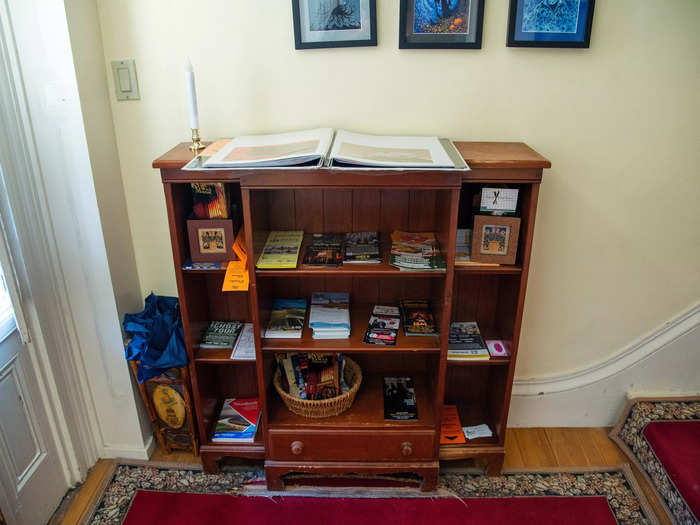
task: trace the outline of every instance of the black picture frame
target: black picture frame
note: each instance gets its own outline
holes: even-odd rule
[[[473,27],[474,40],[462,40],[461,34],[439,34],[409,35],[409,23],[412,19],[411,14],[415,5],[415,0],[400,0],[399,41],[399,49],[481,49],[482,45],[484,10],[484,0],[469,0],[470,6],[475,4],[477,11],[475,21]]]
[[[302,35],[300,2],[307,2],[310,0],[292,0],[292,9],[294,29],[295,49],[299,50],[308,49],[350,47],[377,46],[377,28],[376,5],[376,0],[369,0],[369,10],[370,34],[368,39],[352,40],[309,41],[304,41]]]
[[[518,24],[525,0],[510,0],[507,40],[507,47],[514,47],[555,48],[589,48],[590,43],[595,0],[579,0],[578,6],[586,5],[585,21],[578,21],[577,32],[581,34],[580,38],[572,39],[571,34],[559,33],[532,32],[533,38],[543,38],[540,40],[527,40],[517,36],[522,33],[517,26]],[[560,35],[558,40],[556,35]]]

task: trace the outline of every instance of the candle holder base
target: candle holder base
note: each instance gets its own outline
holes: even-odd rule
[[[198,128],[192,128],[192,142],[189,148],[192,152],[196,152],[201,149],[205,149],[205,145],[201,141]]]

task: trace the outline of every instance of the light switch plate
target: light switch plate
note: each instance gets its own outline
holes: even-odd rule
[[[140,100],[140,95],[136,73],[134,59],[125,59],[123,60],[111,61],[111,65],[113,73],[115,90],[117,100]]]

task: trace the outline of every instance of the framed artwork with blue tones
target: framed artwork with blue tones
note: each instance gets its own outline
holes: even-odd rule
[[[296,49],[368,46],[377,46],[376,10],[376,0],[292,0],[295,44]]]
[[[448,49],[480,49],[482,40],[484,0],[400,0],[399,48]]]
[[[530,47],[589,48],[594,7],[594,0],[511,0],[510,7],[507,45],[511,47]]]

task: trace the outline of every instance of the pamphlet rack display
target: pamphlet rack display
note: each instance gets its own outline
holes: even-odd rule
[[[455,146],[472,170],[339,170],[322,168],[294,169],[182,171],[193,156],[184,142],[154,161],[164,185],[176,277],[204,468],[216,472],[219,460],[226,457],[264,459],[268,488],[283,489],[283,476],[291,471],[321,474],[380,474],[412,472],[423,478],[422,491],[436,489],[440,460],[478,459],[485,463],[489,475],[499,474],[503,464],[505,432],[521,328],[539,188],[548,161],[523,143],[455,142]],[[190,182],[221,182],[241,198],[250,282],[248,292],[221,292],[225,269],[182,270],[189,256],[187,221],[192,205]],[[348,353],[359,366],[364,378],[351,407],[339,415],[314,420],[289,412],[274,387],[275,354],[283,352]],[[270,230],[303,230],[307,236],[312,233],[378,231],[384,252],[383,263],[307,269],[261,270],[254,267]],[[521,219],[515,263],[511,265],[475,264],[455,266],[456,229],[473,227],[472,198],[485,186],[505,186],[518,189],[517,216]],[[275,298],[307,298],[317,291],[349,292],[351,333],[348,339],[314,339],[306,322],[300,339],[267,339],[263,336]],[[439,335],[411,337],[399,332],[395,346],[367,345],[363,340],[373,305],[397,305],[403,300],[429,300]],[[446,261],[446,271],[401,271],[387,264],[387,243],[392,231],[435,232]],[[223,401],[230,397],[259,397],[263,412],[254,443],[213,443],[211,438]],[[203,352],[198,345],[203,331],[211,320],[238,320],[254,323],[256,361],[232,361],[225,352]],[[475,361],[447,361],[447,337],[451,321],[476,321],[484,338],[510,342],[511,356]],[[418,418],[406,421],[384,420],[383,377],[408,376],[413,378]],[[456,405],[461,426],[487,424],[493,437],[472,439],[462,444],[440,445],[442,404]]]

